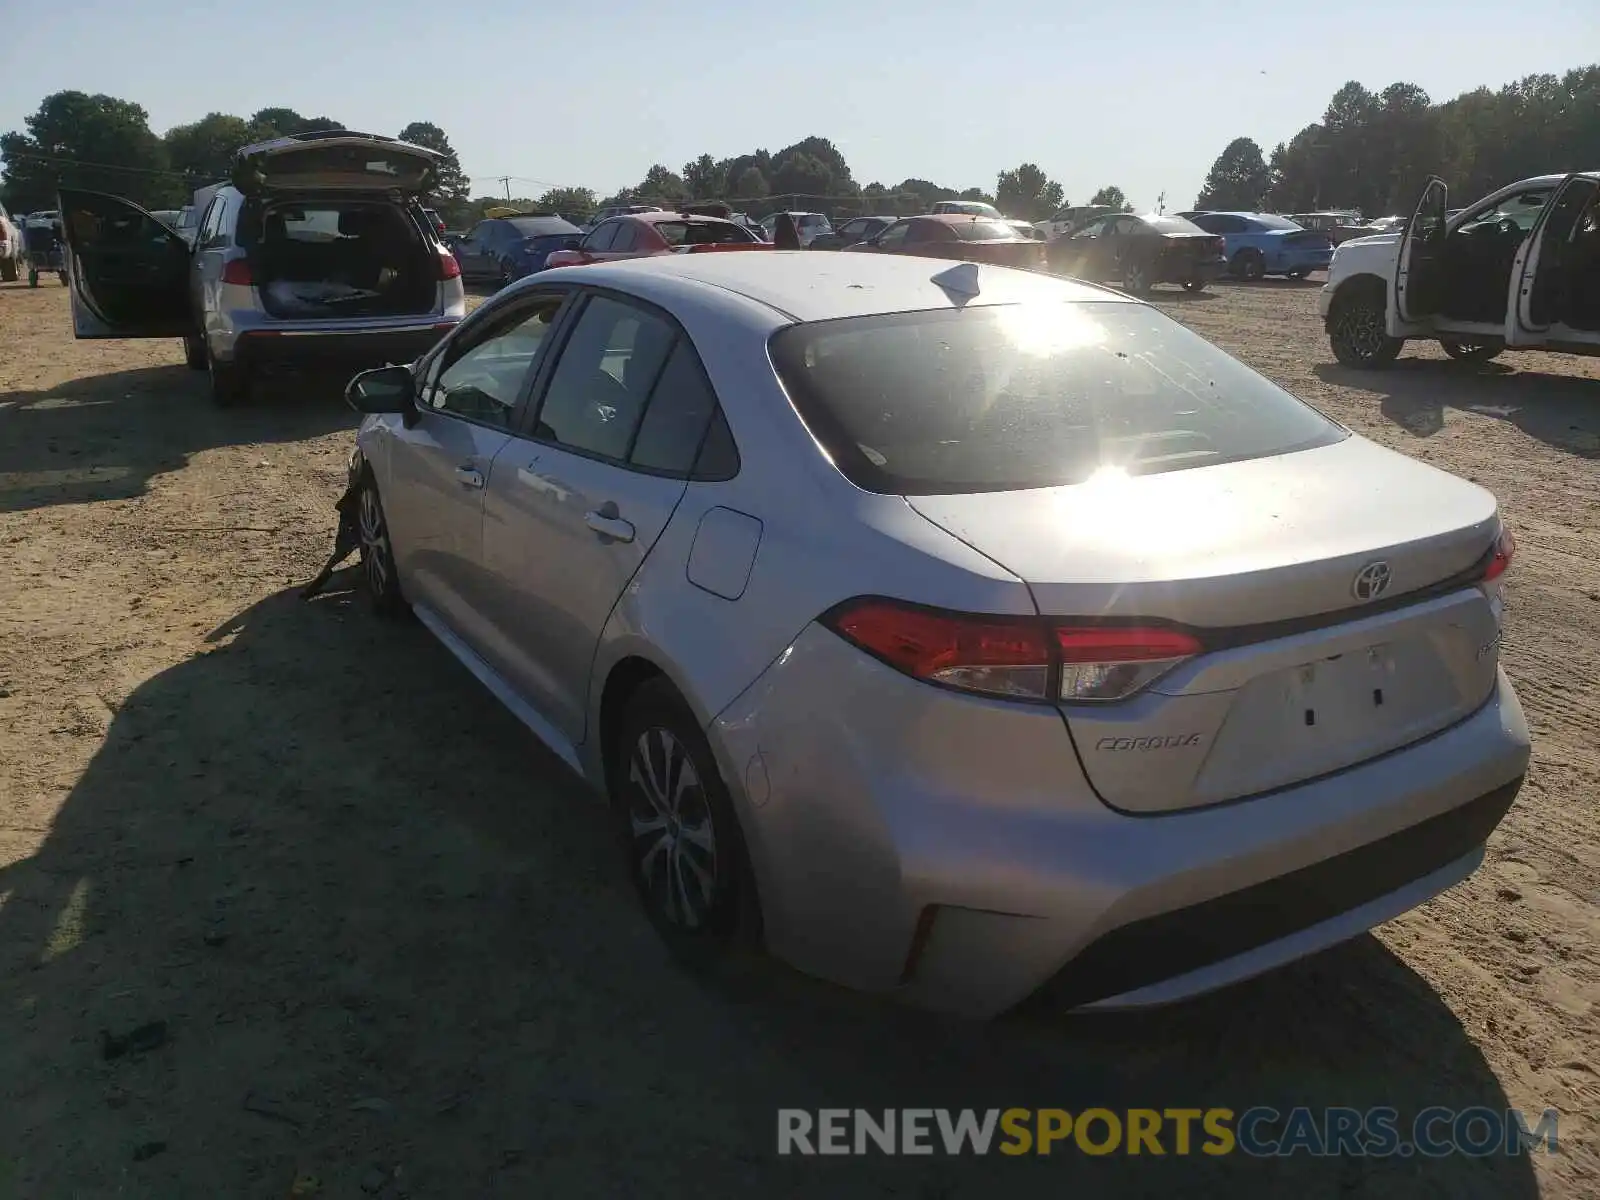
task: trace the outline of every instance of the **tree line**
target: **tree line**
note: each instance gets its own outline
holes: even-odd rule
[[[1458,203],[1467,203],[1506,184],[1538,175],[1595,169],[1600,163],[1600,64],[1556,74],[1533,74],[1495,90],[1484,86],[1437,105],[1415,83],[1397,82],[1375,93],[1353,80],[1335,92],[1320,121],[1311,123],[1266,155],[1251,137],[1235,137],[1213,164],[1194,206],[1198,209],[1293,212],[1354,208],[1369,217],[1410,214],[1429,176],[1442,177]]]
[[[675,171],[665,164],[652,165],[637,184],[603,196],[585,187],[552,188],[535,197],[475,195],[445,132],[430,122],[413,122],[397,132],[397,137],[437,150],[445,160],[429,202],[451,226],[465,226],[499,205],[582,218],[605,206],[639,203],[669,205],[690,201],[724,201],[757,217],[785,208],[816,208],[838,217],[860,214],[905,215],[926,211],[941,199],[991,202],[1010,216],[1042,220],[1067,203],[1063,187],[1032,162],[998,174],[993,190],[948,187],[923,179],[858,184],[840,151],[826,137],[807,137],[774,153],[763,149],[726,159],[703,154]],[[58,186],[117,193],[151,209],[179,207],[196,188],[225,178],[239,147],[281,136],[343,127],[329,116],[307,117],[288,107],[265,108],[248,117],[216,112],[158,135],[149,128],[147,111],[137,103],[111,96],[64,90],[46,97],[22,130],[0,135],[4,201],[11,210],[27,212],[52,207]],[[1102,187],[1088,203],[1127,206],[1120,187]]]

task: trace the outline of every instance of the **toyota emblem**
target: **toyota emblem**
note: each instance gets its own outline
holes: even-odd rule
[[[1379,560],[1367,564],[1358,571],[1353,581],[1352,592],[1355,598],[1360,601],[1371,601],[1382,595],[1387,589],[1391,580],[1391,568],[1386,561]]]

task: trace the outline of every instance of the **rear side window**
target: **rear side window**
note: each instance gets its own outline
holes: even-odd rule
[[[663,221],[654,223],[655,230],[670,246],[714,244],[748,244],[754,240],[751,234],[742,227],[731,222],[689,222]]]
[[[737,456],[714,394],[693,349],[687,339],[679,338],[656,384],[629,457],[630,465],[657,473],[703,479],[727,479],[737,473]],[[708,427],[714,420],[719,428],[708,438]],[[697,458],[702,466],[696,470]]]
[[[886,494],[943,494],[1036,488],[1080,483],[1102,469],[1151,474],[1282,454],[1340,441],[1348,432],[1176,322],[1140,304],[1100,303],[987,306],[854,318],[789,326],[774,336],[770,351],[779,375],[806,424],[846,477],[865,490]]]

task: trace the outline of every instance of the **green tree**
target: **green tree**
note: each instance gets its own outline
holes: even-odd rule
[[[688,199],[690,194],[684,179],[664,165],[656,164],[649,168],[640,184],[632,190],[641,203],[674,204]]]
[[[1248,137],[1237,137],[1231,141],[1210,168],[1194,208],[1227,211],[1256,211],[1272,182],[1272,177],[1258,144]]]
[[[999,173],[995,194],[995,205],[1008,216],[1034,221],[1045,219],[1062,206],[1063,186],[1049,179],[1035,163],[1023,163],[1015,169]]]
[[[397,134],[401,140],[433,150],[442,156],[437,179],[427,197],[448,225],[456,224],[465,214],[469,199],[470,183],[462,171],[459,159],[448,138],[441,128],[429,122],[411,122]]]
[[[978,187],[963,189],[957,196],[959,200],[996,204],[996,196],[987,192]]]
[[[5,189],[10,203],[23,210],[53,207],[56,188],[66,186],[119,194],[147,207],[162,207],[186,195],[182,177],[169,169],[164,144],[149,128],[146,110],[136,103],[102,94],[64,91],[45,97],[37,111],[25,119],[26,132],[13,131],[0,137],[0,155],[4,161]]]
[[[225,179],[229,174],[237,151],[252,141],[250,124],[236,115],[212,112],[196,122],[172,127],[162,138],[168,160],[173,170],[184,174],[192,188]]]
[[[723,196],[727,188],[726,166],[708,154],[703,154],[683,166],[682,177],[691,197],[695,199],[715,199]]]
[[[775,156],[770,185],[774,196],[793,198],[791,202],[804,205],[819,203],[835,195],[835,178],[829,167],[823,160],[803,152],[789,152],[781,156]]]
[[[766,179],[760,168],[751,164],[739,174],[734,183],[734,197],[741,200],[756,200],[766,197],[769,193],[769,187]]]
[[[1103,187],[1092,196],[1087,203],[1092,206],[1104,206],[1116,208],[1124,212],[1133,212],[1133,206],[1127,199],[1122,189],[1114,185]]]
[[[537,210],[556,213],[579,222],[596,212],[596,195],[591,189],[578,187],[551,188],[536,201]]]

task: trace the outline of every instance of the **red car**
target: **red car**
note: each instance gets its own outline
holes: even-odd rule
[[[741,224],[711,216],[657,211],[612,217],[595,226],[576,249],[556,251],[546,259],[546,267],[550,268],[674,253],[773,249],[772,245],[758,238]]]
[[[1045,243],[1023,236],[1005,221],[959,214],[931,214],[901,219],[871,238],[845,248],[845,252],[896,253],[1033,269],[1045,269]]]

